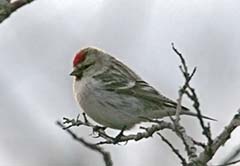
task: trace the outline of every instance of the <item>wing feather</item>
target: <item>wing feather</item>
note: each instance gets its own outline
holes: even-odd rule
[[[144,81],[128,67],[119,61],[114,58],[111,58],[112,62],[108,68],[103,74],[94,77],[97,79],[97,78],[106,83],[104,83],[106,90],[110,91],[114,91],[119,94],[123,94],[125,95],[137,97],[139,99],[145,104],[152,107],[155,107],[155,109],[166,107],[176,108],[177,104],[172,100],[162,95],[154,88]],[[189,110],[187,108],[183,107],[185,110]]]

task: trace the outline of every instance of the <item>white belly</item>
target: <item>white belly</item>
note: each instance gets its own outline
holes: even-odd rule
[[[79,81],[74,80],[74,91],[76,99],[82,108],[85,113],[95,121],[104,126],[113,128],[117,129],[121,129],[124,127],[130,128],[136,123],[137,123],[143,120],[139,116],[141,109],[141,104],[136,98],[132,97],[121,96],[113,92],[107,91],[97,82],[91,78],[85,78]]]

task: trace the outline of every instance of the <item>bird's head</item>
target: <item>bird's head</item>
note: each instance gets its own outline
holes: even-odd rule
[[[84,72],[89,69],[97,63],[98,60],[99,62],[100,57],[103,53],[102,51],[96,48],[91,47],[87,47],[80,50],[75,56],[73,60],[73,71],[69,74],[72,76],[76,76],[77,78],[81,78]]]

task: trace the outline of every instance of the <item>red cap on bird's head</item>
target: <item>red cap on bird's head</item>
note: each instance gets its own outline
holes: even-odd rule
[[[86,52],[83,50],[79,51],[75,56],[73,62],[73,66],[75,66],[82,62],[82,60],[83,62],[86,57]]]

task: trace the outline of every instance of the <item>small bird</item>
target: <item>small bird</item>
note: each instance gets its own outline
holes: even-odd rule
[[[73,62],[73,70],[70,75],[74,77],[73,89],[76,101],[79,103],[85,113],[95,121],[105,127],[122,130],[123,128],[128,129],[132,128],[136,124],[145,121],[147,119],[160,118],[175,115],[177,104],[176,102],[164,96],[142,79],[133,71],[121,62],[106,52],[94,47],[88,47],[80,50],[75,56]],[[181,115],[185,115],[196,116],[196,113],[190,112],[188,108],[182,107]],[[204,116],[204,118],[214,120],[211,118]]]

